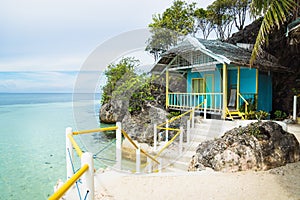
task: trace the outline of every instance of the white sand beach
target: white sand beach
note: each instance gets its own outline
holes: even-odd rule
[[[95,178],[96,188],[96,199],[114,199],[118,200],[133,199],[213,199],[227,199],[234,200],[247,199],[251,200],[258,199],[291,199],[300,200],[300,162],[285,165],[272,170],[255,172],[256,171],[250,171],[234,173],[228,173],[216,172],[208,170],[197,172],[163,173],[159,173],[147,175],[135,175],[110,171],[109,170],[103,173],[97,173]],[[298,140],[300,139],[300,125],[288,125],[288,131],[294,133]]]

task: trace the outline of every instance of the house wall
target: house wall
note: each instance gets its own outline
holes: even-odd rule
[[[189,68],[187,75],[187,93],[192,93],[192,79],[197,78],[203,78],[205,79],[207,75],[213,75],[214,82],[212,87],[211,85],[212,91],[205,91],[208,92],[212,92],[217,93],[221,92],[221,75],[219,69],[214,70],[216,71],[200,72],[191,72],[191,71]]]
[[[259,81],[258,94],[258,110],[263,110],[268,112],[272,111],[272,75],[264,72],[259,72],[259,78],[258,83]]]

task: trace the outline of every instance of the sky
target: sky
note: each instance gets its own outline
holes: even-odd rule
[[[84,70],[84,63],[97,48],[103,44],[110,44],[111,39],[130,31],[147,28],[148,24],[152,22],[152,18],[153,14],[163,13],[164,10],[172,5],[173,0],[71,0],[2,0],[0,9],[0,92],[73,92],[75,83],[78,77],[78,73]],[[153,63],[153,58],[146,54],[142,54],[141,59],[145,59],[145,62]],[[214,1],[211,0],[203,2],[199,0],[198,7],[205,7]],[[88,72],[85,77],[88,81]]]

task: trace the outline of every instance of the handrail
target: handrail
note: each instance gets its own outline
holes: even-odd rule
[[[52,195],[50,196],[48,200],[57,200],[61,198],[70,188],[89,168],[89,165],[87,164],[85,164],[69,179]]]
[[[234,119],[233,118],[227,106],[226,107],[226,113],[229,114],[230,119]]]
[[[167,122],[160,123],[162,124],[157,125],[157,128],[164,129],[160,126],[162,126],[168,123],[168,124],[180,118],[189,113],[194,111],[194,109],[190,109],[192,110],[189,110],[182,114],[172,118],[171,119],[166,121]],[[205,102],[203,102],[198,105],[193,108],[198,108]]]
[[[124,136],[125,137],[126,137],[133,146],[137,149],[139,149],[139,148],[135,143],[126,132],[126,131],[122,129],[121,131]],[[140,148],[140,150],[144,155],[148,157],[152,160],[158,164],[159,164],[161,163],[157,161],[156,158],[154,158],[150,155],[144,150]]]
[[[99,128],[95,129],[85,130],[77,131],[73,132],[73,135],[84,134],[88,133],[99,132],[110,131],[117,130],[117,126],[112,126],[114,127]]]
[[[72,144],[72,145],[76,151],[79,157],[81,157],[83,153],[79,146],[78,145],[75,140],[70,133],[69,135],[68,133],[68,138],[69,138]]]
[[[173,128],[169,128],[157,127],[157,129],[164,130],[172,130],[170,131],[174,130],[172,131],[178,131],[180,129]]]
[[[188,111],[187,111],[184,113],[175,117],[171,118],[172,119],[165,121],[167,122],[160,123],[162,124],[157,125],[157,127],[160,127],[168,123],[170,123],[180,118],[189,113],[193,111],[194,110],[190,110]]]
[[[174,135],[172,139],[167,142],[156,155],[157,156],[154,156],[155,159],[160,156],[161,153],[175,140],[177,136],[181,133],[179,129],[175,135]]]
[[[245,105],[245,113],[248,113],[247,107],[249,104],[247,100],[239,93],[238,92],[238,96],[244,101]]]

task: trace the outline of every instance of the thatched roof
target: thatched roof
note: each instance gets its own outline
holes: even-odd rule
[[[249,63],[251,56],[251,52],[245,49],[229,43],[223,42],[216,40],[208,40],[200,39],[189,37],[182,42],[173,48],[172,48],[163,54],[160,59],[157,63],[152,70],[152,72],[158,72],[164,70],[165,66],[169,64],[176,55],[184,54],[185,53],[199,51],[214,59],[216,62],[221,63],[231,64],[239,66],[250,67]],[[263,59],[258,59],[255,63],[253,67],[265,71],[283,71],[288,70],[276,62]]]

